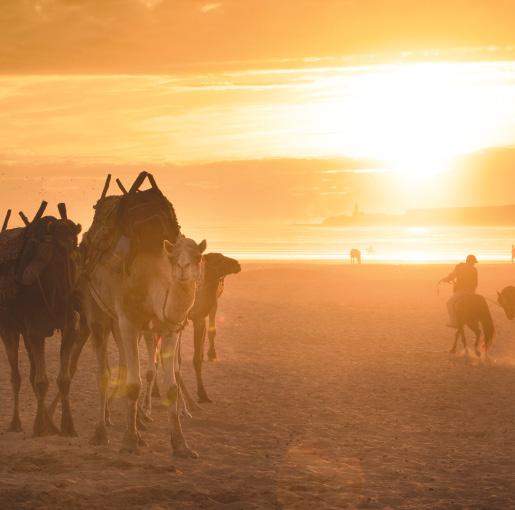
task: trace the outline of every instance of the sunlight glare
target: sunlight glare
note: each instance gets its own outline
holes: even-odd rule
[[[502,114],[502,104],[483,80],[471,80],[466,66],[449,63],[414,64],[385,66],[358,73],[342,92],[333,91],[333,105],[325,104],[323,116],[334,134],[341,137],[342,153],[353,156],[371,158],[381,161],[387,169],[398,174],[400,178],[410,181],[432,176],[449,170],[455,157],[478,149],[489,143],[492,133],[488,132],[488,119],[493,115]],[[352,129],[338,128],[342,125],[340,119],[352,119]]]

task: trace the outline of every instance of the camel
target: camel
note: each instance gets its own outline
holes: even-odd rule
[[[56,329],[61,331],[60,369],[57,380],[62,404],[61,435],[76,436],[69,399],[71,350],[76,336],[77,319],[75,293],[78,277],[78,258],[77,237],[82,227],[67,218],[65,204],[59,204],[60,219],[50,216],[42,217],[47,204],[43,202],[31,223],[23,213],[19,213],[25,223],[25,227],[7,230],[7,217],[1,235],[2,241],[21,242],[18,256],[2,264],[1,272],[4,283],[10,278],[10,290],[15,289],[10,296],[2,295],[2,305],[0,315],[0,333],[6,349],[11,369],[11,379],[14,398],[14,411],[9,430],[16,432],[22,430],[19,414],[19,393],[21,381],[18,365],[19,337],[22,336],[30,360],[30,381],[37,400],[37,412],[33,427],[34,437],[59,433],[46,409],[45,402],[48,386],[45,359],[45,339],[53,334]]]
[[[83,325],[77,349],[81,348],[87,334],[91,336],[98,360],[98,380],[100,392],[100,413],[92,443],[107,444],[108,440],[106,424],[107,386],[109,375],[107,352],[108,333],[113,332],[126,364],[127,427],[122,450],[133,453],[144,443],[137,428],[137,404],[141,387],[138,339],[142,330],[150,327],[163,336],[162,354],[164,379],[167,386],[166,397],[170,407],[171,443],[174,456],[195,457],[196,453],[189,448],[183,435],[178,410],[179,389],[176,376],[177,365],[178,331],[194,301],[202,254],[206,246],[205,240],[199,244],[179,234],[179,227],[172,207],[156,186],[152,175],[142,172],[129,190],[120,197],[105,197],[106,186],[97,205],[92,227],[86,235],[84,250],[87,270],[81,281]],[[97,246],[90,242],[106,221],[101,219],[104,214],[116,216],[116,226],[111,244],[100,253],[95,253]],[[139,192],[140,185],[147,176],[153,187]],[[108,210],[112,205],[115,212]],[[88,260],[94,260],[88,267]]]
[[[498,295],[497,303],[502,307],[505,312],[506,316],[508,320],[513,320],[515,317],[515,287],[511,286],[506,286],[502,291],[497,293]]]
[[[351,249],[350,252],[350,258],[351,264],[361,264],[361,254],[360,250],[356,249]]]
[[[493,341],[495,331],[492,319],[488,305],[484,297],[477,294],[471,294],[462,297],[456,304],[456,314],[459,326],[455,334],[454,343],[450,352],[455,354],[459,338],[461,338],[466,353],[468,356],[468,348],[465,335],[465,326],[467,326],[474,332],[476,339],[474,348],[477,356],[481,356],[480,346],[481,330],[479,326],[481,324],[484,337],[483,345],[486,359],[488,351]]]
[[[203,256],[204,274],[196,295],[194,304],[187,317],[193,322],[194,338],[194,353],[193,364],[196,372],[198,400],[200,403],[211,402],[204,387],[202,376],[202,369],[206,331],[206,317],[209,317],[209,328],[208,333],[210,345],[208,355],[211,360],[217,359],[214,341],[216,334],[215,320],[218,302],[224,287],[224,279],[227,275],[238,273],[242,270],[238,261],[218,253],[208,253]],[[160,347],[156,337],[150,332],[145,332],[144,337],[147,349],[149,364],[147,370],[147,384],[143,406],[146,415],[150,415],[152,406],[151,399],[153,392],[158,387],[155,383],[158,354]]]
[[[205,275],[194,304],[189,313],[189,319],[193,322],[194,330],[194,365],[197,382],[197,390],[199,402],[211,402],[207,395],[202,378],[202,367],[204,352],[204,346],[206,334],[206,317],[209,316],[209,323],[208,336],[209,342],[208,359],[212,360],[216,359],[215,339],[216,335],[216,327],[215,323],[218,301],[224,289],[224,278],[230,274],[237,274],[242,270],[238,261],[218,253],[209,253],[204,256],[205,262]]]

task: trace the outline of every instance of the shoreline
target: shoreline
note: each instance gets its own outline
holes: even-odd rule
[[[455,259],[432,261],[369,261],[371,262],[364,261],[360,264],[351,264],[348,258],[344,259],[270,259],[266,258],[260,259],[248,259],[228,252],[227,256],[236,258],[241,262],[245,264],[260,265],[287,265],[336,266],[340,267],[345,266],[366,266],[370,267],[399,266],[413,267],[430,266],[445,266],[454,265],[465,261],[460,259]],[[489,260],[482,263],[480,258],[478,263],[479,267],[500,266],[504,265],[515,266],[510,260]]]

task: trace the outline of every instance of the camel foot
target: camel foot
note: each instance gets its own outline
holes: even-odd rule
[[[122,446],[120,450],[121,453],[136,453],[139,451],[139,447],[146,446],[146,443],[138,432],[134,433],[135,432],[126,432],[126,433],[122,442]]]
[[[217,359],[217,355],[216,351],[212,350],[209,350],[208,353],[208,360],[211,361],[216,361]]]
[[[110,427],[114,424],[113,423],[110,418],[110,416],[106,416],[105,422],[106,426]]]
[[[481,351],[477,348],[476,347],[475,352],[476,355],[479,359],[481,356]]]
[[[173,448],[173,456],[179,458],[188,458],[195,459],[199,457],[199,454],[195,451],[191,449],[186,445],[182,445],[184,446]]]
[[[41,437],[51,435],[55,435],[59,434],[58,428],[54,425],[52,420],[46,410],[39,412],[34,423],[33,432],[33,437]]]
[[[203,394],[205,395],[199,395],[198,402],[201,403],[212,403],[212,400],[206,395],[208,394]]]
[[[14,416],[8,429],[7,428],[8,432],[22,432],[22,428],[21,423],[19,416]]]
[[[456,348],[451,348],[449,352],[451,354],[455,354],[456,352]]]
[[[93,436],[90,441],[90,444],[97,446],[107,446],[109,443],[106,427],[104,423],[98,423],[96,427],[95,426],[95,431]]]

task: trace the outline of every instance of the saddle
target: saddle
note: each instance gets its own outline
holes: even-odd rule
[[[88,275],[105,255],[111,255],[112,263],[119,270],[130,271],[130,265],[137,253],[143,251],[154,251],[160,249],[164,238],[174,242],[179,234],[180,228],[173,206],[158,188],[152,175],[141,171],[128,192],[117,178],[118,185],[122,191],[122,195],[106,196],[111,178],[108,174],[102,195],[95,206],[95,215],[90,229],[85,233],[80,247],[84,262],[83,271]],[[151,188],[140,191],[139,188],[145,179],[149,180]]]

